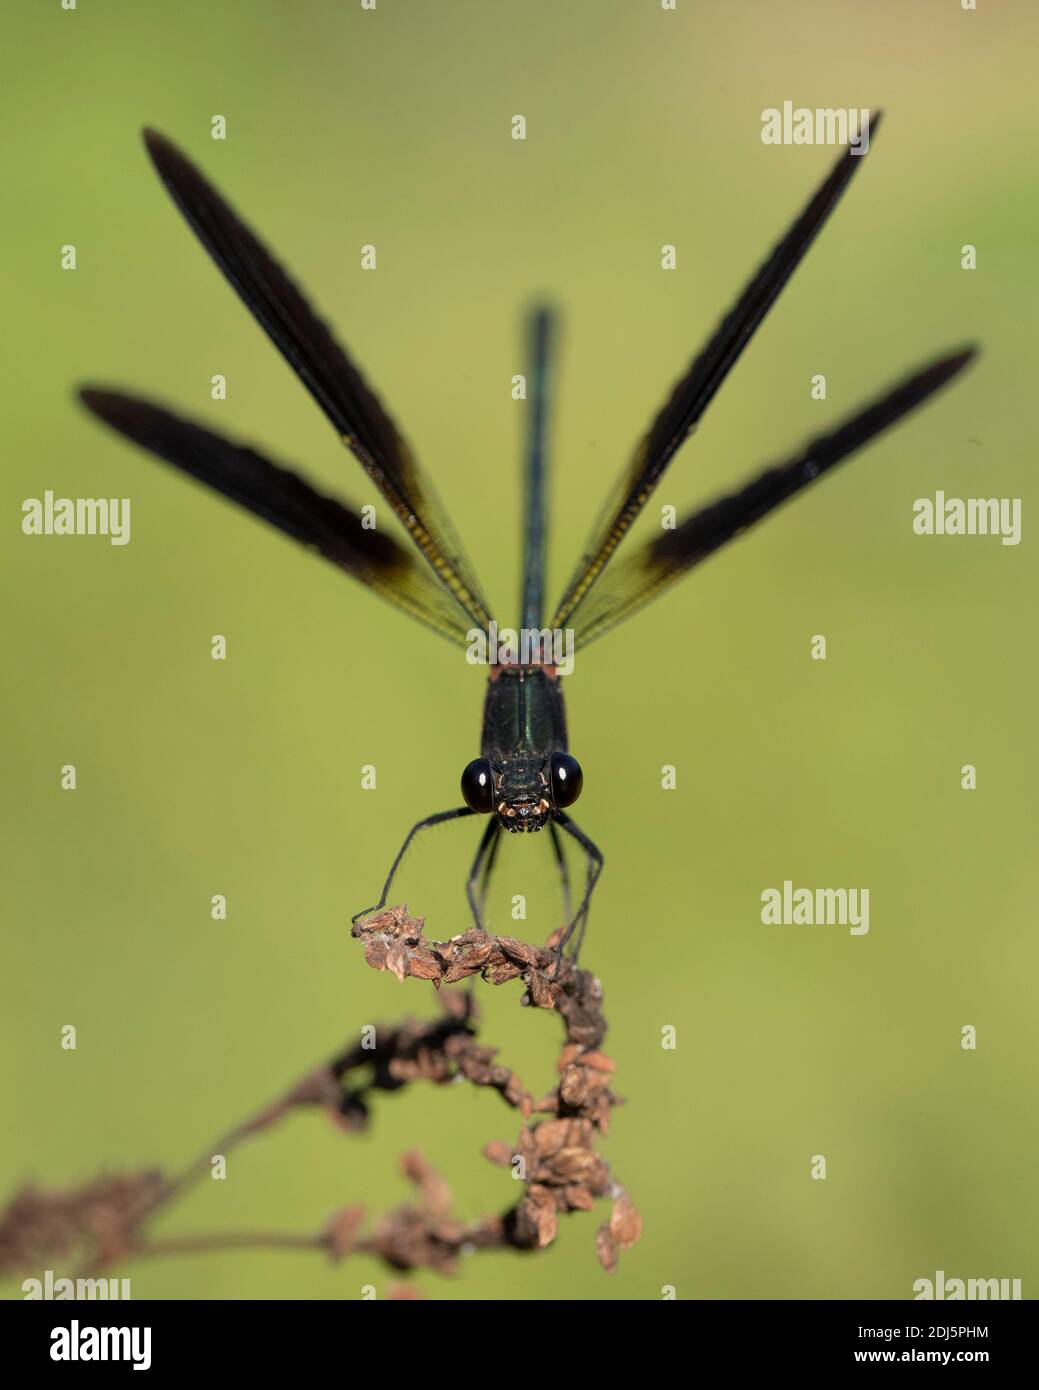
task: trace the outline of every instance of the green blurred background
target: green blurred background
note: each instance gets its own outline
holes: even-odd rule
[[[299,0],[292,4],[82,3],[70,14],[52,0],[4,16],[6,221],[4,480],[7,691],[0,1186],[74,1183],[104,1168],[181,1164],[367,1023],[436,1010],[431,989],[366,970],[347,922],[372,897],[407,826],[456,800],[459,769],[476,753],[483,677],[449,647],[261,525],[105,433],[72,402],[74,384],[107,382],[154,396],[291,461],[356,502],[375,500],[363,475],[187,231],[145,160],[137,132],[148,122],[180,142],[286,260],[363,365],[436,480],[504,621],[516,619],[520,406],[510,399],[524,306],[546,292],[566,316],[556,405],[552,588],[564,581],[604,492],[681,369],[835,157],[831,149],[762,146],[764,106],[883,106],[888,114],[867,164],[657,496],[683,510],[740,480],[937,352],[976,338],[985,355],[955,388],[582,658],[568,686],[572,747],[586,770],[579,820],[607,854],[584,958],[603,980],[622,1109],[603,1148],[644,1214],[646,1235],[610,1279],[594,1260],[595,1216],[573,1216],[541,1257],[475,1256],[454,1281],[420,1273],[427,1297],[507,1299],[709,1297],[908,1297],[921,1276],[1036,1278],[1034,805],[1032,504],[1036,197],[1031,71],[1039,14],[1030,3],[783,3],[531,2]],[[518,1125],[493,1093],[416,1087],[377,1101],[371,1133],[351,1139],[309,1113],[232,1158],[227,1182],[206,1182],[164,1221],[162,1232],[310,1228],[347,1201],[380,1213],[406,1196],[396,1156],[417,1144],[451,1181],[464,1217],[506,1207],[517,1188],[478,1151]],[[239,1254],[130,1264],[135,1297],[353,1298],[391,1281],[380,1265],[299,1254]],[[441,937],[465,927],[463,883],[477,831],[463,824],[433,832],[409,859],[399,892]],[[946,493],[1024,498],[1024,543],[916,538],[913,499]],[[547,836],[504,843],[496,925],[538,940],[557,922]],[[20,503],[44,492],[133,498],[132,542],[23,537]],[[871,932],[760,925],[760,891],[784,881],[871,888]],[[551,1084],[559,1021],[519,1009],[517,987],[482,991],[486,1037],[536,1092]],[[529,895],[528,922],[510,921],[511,894]],[[661,244],[678,246],[678,271],[659,270]],[[211,894],[228,895],[228,921],[210,920]],[[808,659],[812,634],[828,636],[828,661]],[[228,636],[229,660],[210,660],[211,634]],[[74,794],[58,789],[64,762],[80,774]],[[815,372],[828,376],[828,401],[808,397]],[[212,374],[228,376],[228,400],[210,400]],[[72,242],[79,269],[60,271],[59,247]],[[965,762],[978,765],[978,790],[959,789]],[[361,765],[377,766],[378,791],[361,791]],[[211,115],[227,116],[227,141],[209,139]],[[678,767],[678,790],[660,790],[662,764]],[[828,1180],[809,1179],[812,1155],[827,1155]],[[959,269],[965,242],[978,246],[978,270]],[[509,138],[514,113],[528,118],[526,143]],[[78,1051],[59,1048],[64,1024],[77,1025]],[[360,245],[371,242],[379,270],[360,270]],[[961,1050],[962,1025],[978,1028],[977,1052]]]

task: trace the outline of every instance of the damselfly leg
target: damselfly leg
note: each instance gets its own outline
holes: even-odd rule
[[[435,814],[424,819],[414,825],[408,833],[390,868],[379,899],[377,903],[353,915],[352,923],[356,924],[359,919],[371,913],[382,910],[385,906],[393,880],[400,864],[412,840],[419,832],[432,826],[452,820],[475,814],[469,807],[463,806],[452,810]]]

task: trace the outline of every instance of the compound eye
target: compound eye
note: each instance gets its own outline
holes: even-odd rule
[[[570,806],[579,798],[583,785],[583,773],[577,760],[567,753],[556,753],[551,756],[549,769],[551,786],[554,803],[557,808],[564,808]]]
[[[494,798],[494,784],[493,769],[488,759],[479,758],[469,763],[464,770],[461,779],[461,790],[464,800],[472,811],[486,815],[493,810]]]

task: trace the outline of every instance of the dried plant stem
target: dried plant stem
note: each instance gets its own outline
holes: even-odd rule
[[[328,1237],[324,1234],[300,1234],[258,1231],[217,1233],[195,1236],[161,1238],[147,1240],[133,1247],[133,1258],[216,1253],[245,1248],[311,1251],[328,1247]]]
[[[436,988],[473,976],[495,985],[522,978],[525,1004],[559,1013],[566,1027],[556,1086],[538,1099],[526,1091],[516,1074],[496,1061],[495,1050],[477,1041],[478,1013],[473,993],[440,992],[441,1012],[434,1020],[406,1019],[346,1045],[339,1053],[234,1127],[172,1178],[154,1170],[101,1178],[71,1191],[44,1192],[30,1186],[17,1193],[0,1217],[0,1270],[28,1269],[57,1255],[75,1258],[91,1276],[127,1259],[248,1249],[321,1250],[336,1262],[353,1253],[372,1254],[397,1271],[425,1268],[453,1274],[461,1255],[485,1249],[538,1249],[553,1242],[560,1213],[590,1210],[601,1197],[614,1200],[610,1217],[596,1235],[596,1254],[608,1272],[616,1268],[618,1253],[633,1244],[642,1230],[639,1215],[594,1145],[608,1130],[610,1110],[618,1101],[609,1088],[615,1064],[599,1050],[606,1030],[599,981],[556,953],[558,935],[541,948],[511,938],[472,930],[443,943],[424,939],[422,921],[396,906],[353,928],[371,968],[432,982]],[[357,1205],[341,1208],[320,1232],[243,1231],[153,1238],[149,1230],[156,1217],[210,1172],[215,1155],[226,1156],[246,1140],[270,1131],[300,1107],[322,1107],[341,1131],[358,1131],[368,1126],[370,1096],[421,1080],[441,1085],[458,1080],[496,1090],[524,1122],[515,1144],[494,1139],[485,1146],[484,1157],[511,1170],[524,1184],[523,1196],[504,1212],[464,1224],[452,1214],[453,1200],[447,1183],[416,1150],[401,1156],[402,1172],[416,1190],[417,1198],[378,1218],[367,1231],[364,1207]]]
[[[213,1156],[219,1154],[225,1157],[245,1141],[274,1127],[313,1090],[314,1101],[320,1099],[320,1088],[325,1084],[326,1072],[322,1070],[303,1079],[277,1101],[264,1107],[255,1114],[228,1131],[213,1145],[199,1154],[181,1173],[166,1183],[161,1200],[163,1206],[167,1206],[180,1194],[199,1180],[211,1173]]]

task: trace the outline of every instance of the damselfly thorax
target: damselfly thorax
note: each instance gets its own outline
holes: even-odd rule
[[[491,667],[485,699],[480,758],[467,766],[462,779],[463,796],[472,810],[493,812],[503,829],[512,833],[541,830],[556,813],[576,802],[584,780],[578,762],[569,754],[562,683],[554,665],[507,663]]]

